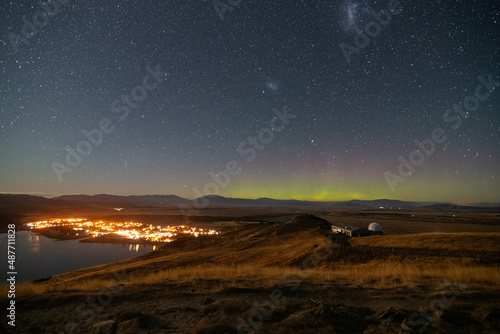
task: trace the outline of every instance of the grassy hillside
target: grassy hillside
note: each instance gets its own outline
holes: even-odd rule
[[[284,224],[267,223],[247,225],[221,235],[195,238],[185,238],[165,246],[157,251],[117,264],[99,266],[55,277],[44,282],[19,284],[19,293],[42,293],[48,291],[87,290],[97,289],[108,285],[108,280],[112,280],[111,272],[126,271],[131,278],[125,284],[149,284],[166,280],[190,282],[200,279],[238,280],[247,277],[260,277],[279,280],[283,275],[299,275],[317,280],[346,280],[352,284],[369,283],[373,286],[399,284],[414,285],[423,280],[457,280],[465,284],[500,284],[500,272],[498,265],[500,258],[500,233],[427,233],[403,235],[387,235],[347,239],[338,235],[331,240],[316,232],[316,225],[321,222],[318,218],[303,216]]]
[[[425,233],[406,235],[389,235],[347,239],[340,235],[330,239],[319,234],[315,227],[323,220],[312,216],[300,216],[286,223],[265,223],[237,226],[221,235],[195,238],[183,238],[146,255],[116,264],[104,265],[77,271],[36,283],[22,283],[17,286],[17,294],[20,333],[58,331],[73,323],[83,333],[234,333],[238,332],[249,333],[397,333],[404,328],[434,333],[459,332],[463,328],[470,333],[500,328],[496,315],[500,288],[499,251],[500,233]],[[442,307],[421,313],[442,295],[449,295]]]

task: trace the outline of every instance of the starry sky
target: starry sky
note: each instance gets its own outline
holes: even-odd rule
[[[288,1],[226,0],[146,1],[52,1],[43,7],[36,1],[1,1],[0,6],[0,192],[50,195],[71,194],[175,194],[189,199],[210,193],[230,197],[316,200],[391,199],[464,203],[500,201],[500,86],[500,24],[500,1],[425,1],[293,0]]]

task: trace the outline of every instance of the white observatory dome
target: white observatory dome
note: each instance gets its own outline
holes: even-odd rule
[[[371,223],[368,228],[370,231],[379,232],[383,232],[382,226],[377,223]]]

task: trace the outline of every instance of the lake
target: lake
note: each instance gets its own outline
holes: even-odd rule
[[[152,245],[133,244],[81,243],[77,240],[54,240],[34,233],[30,231],[18,231],[16,234],[16,245],[15,243],[17,280],[18,282],[35,280],[91,266],[122,261],[154,250]],[[0,266],[5,283],[7,268],[7,234],[3,232],[0,236],[0,254],[3,254]]]

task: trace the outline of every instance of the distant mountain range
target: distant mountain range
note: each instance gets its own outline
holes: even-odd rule
[[[390,208],[394,209],[423,208],[431,210],[478,210],[495,211],[500,210],[500,203],[480,203],[463,206],[447,203],[425,202],[411,202],[385,199],[369,200],[331,201],[326,202],[293,200],[282,200],[267,198],[252,199],[234,198],[228,198],[216,195],[210,195],[191,200],[174,195],[139,195],[123,196],[102,194],[96,195],[66,195],[49,199],[40,196],[0,194],[0,213],[21,213],[63,211],[77,210],[82,211],[91,211],[97,209],[130,208],[176,208],[181,205],[204,207],[279,207],[302,208],[310,207],[323,208],[366,209]]]
[[[182,204],[190,206],[196,205],[206,207],[270,207],[274,206],[287,207],[302,207],[306,206],[325,207],[352,208],[403,208],[441,204],[433,202],[408,202],[396,200],[381,199],[377,200],[326,201],[328,202],[293,200],[283,200],[268,198],[251,199],[235,198],[229,198],[217,195],[209,195],[190,200],[174,195],[141,195],[123,196],[99,194],[100,195],[68,195],[52,198],[55,200],[60,200],[96,204],[107,204],[127,206],[145,206],[176,207]]]
[[[76,202],[98,204],[107,204],[127,206],[153,206],[174,207],[183,204],[187,205],[192,204],[192,201],[175,195],[136,195],[124,196],[100,194],[98,195],[66,195],[54,198],[52,199]]]

